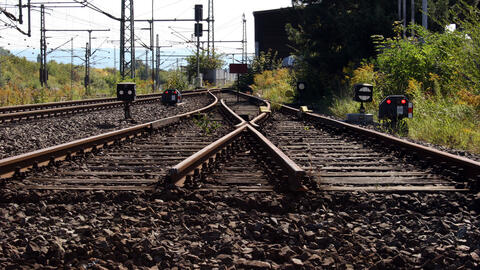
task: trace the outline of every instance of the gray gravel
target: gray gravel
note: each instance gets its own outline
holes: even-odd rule
[[[311,192],[304,195],[261,193],[203,193],[187,190],[159,191],[155,193],[115,192],[28,192],[3,189],[0,194],[0,269],[32,268],[53,269],[176,269],[243,269],[474,269],[480,267],[480,223],[478,198],[473,194],[448,193],[430,194],[415,193],[410,194],[322,193]]]
[[[0,124],[0,159],[40,149],[107,132],[124,128],[135,125],[130,122],[123,121],[124,117],[123,107],[99,111],[82,113],[70,116],[65,116],[49,118],[16,123]],[[194,110],[205,106],[212,102],[212,98],[205,95],[192,97],[184,96],[184,102],[175,106],[166,106],[159,102],[150,104],[143,104],[132,107],[132,117],[139,123],[144,123],[159,119]]]

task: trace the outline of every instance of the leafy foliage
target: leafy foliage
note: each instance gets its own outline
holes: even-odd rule
[[[32,62],[20,57],[15,56],[5,49],[0,48],[0,106],[14,105],[71,100],[86,98],[116,96],[116,84],[122,80],[119,73],[116,69],[108,68],[102,69],[92,68],[90,72],[90,88],[89,95],[87,95],[84,86],[84,67],[80,65],[61,64],[51,60],[47,65],[49,74],[48,81],[48,86],[42,87],[39,81],[39,63]],[[138,76],[133,80],[128,78],[127,80],[136,82],[138,95],[152,92],[151,86],[152,82],[148,77],[144,81]],[[171,72],[161,72],[162,76],[168,75]],[[143,65],[139,60],[138,65]],[[137,73],[142,71],[141,67]]]
[[[167,77],[166,83],[164,87],[167,89],[173,89],[184,90],[188,89],[188,80],[185,74],[179,71],[171,71],[166,75]]]
[[[241,91],[245,91],[250,90],[250,85],[254,83],[254,78],[256,74],[260,74],[265,71],[269,71],[281,68],[281,60],[277,56],[277,52],[272,52],[274,51],[270,50],[266,53],[261,51],[259,56],[254,58],[252,62],[248,67],[248,73],[240,75],[238,82],[238,87]]]
[[[222,125],[216,121],[212,120],[211,121],[211,116],[207,114],[202,114],[204,115],[197,115],[197,116],[194,120],[195,125],[196,125],[201,128],[202,132],[206,135],[210,135],[212,133]]]
[[[288,69],[284,68],[279,68],[281,69],[267,70],[254,76],[254,83],[252,86],[253,92],[258,95],[273,102],[280,103],[291,103],[294,99],[295,94],[295,90],[293,86],[293,77]]]
[[[201,51],[199,58],[200,73],[205,74],[208,70],[219,69],[224,65],[224,61],[222,59],[223,56],[214,52],[214,51],[208,56],[206,51]],[[187,62],[187,75],[190,80],[196,76],[197,72],[197,55],[195,54],[186,58]]]
[[[343,67],[347,66],[349,62],[358,62],[362,59],[371,57],[375,55],[375,49],[370,38],[374,34],[381,34],[387,36],[393,35],[390,26],[396,17],[396,1],[365,0],[355,1],[351,0],[345,1],[335,1],[331,0],[315,1],[309,0],[305,1],[293,1],[297,9],[302,15],[302,20],[299,25],[287,25],[286,29],[290,40],[295,43],[295,49],[300,63],[297,68],[298,77],[308,83],[309,89],[302,94],[301,98],[308,101],[313,97],[318,97],[336,93],[341,86],[337,83],[341,81]]]
[[[406,94],[414,103],[414,119],[408,120],[409,136],[415,138],[450,147],[480,152],[480,80],[480,74],[478,67],[480,56],[480,10],[461,1],[451,12],[451,16],[460,27],[461,31],[430,32],[418,26],[410,26],[409,31],[413,30],[414,36],[407,39],[400,38],[401,29],[397,28],[397,36],[392,38],[376,37],[376,46],[379,53],[376,59],[369,63],[365,63],[353,71],[348,68],[344,69],[347,74],[345,81],[352,85],[358,82],[369,82],[375,85],[374,103],[366,107],[368,111],[375,113],[378,103],[384,96],[392,94]],[[354,102],[348,99],[342,99],[331,106],[331,111],[342,118],[346,112],[354,112]]]

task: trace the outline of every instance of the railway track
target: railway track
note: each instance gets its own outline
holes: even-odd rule
[[[184,114],[185,119],[180,120],[176,117],[134,127],[128,129],[69,143],[49,149],[23,155],[0,161],[0,170],[6,178],[13,176],[23,179],[15,185],[14,189],[83,190],[152,190],[167,178],[169,173],[168,166],[173,166],[210,144],[216,137],[235,127],[228,125],[227,118],[236,121],[243,121],[240,117],[233,115],[222,99],[222,108],[211,109],[216,102],[203,109],[196,111],[203,113],[198,115],[194,113]],[[239,145],[244,149],[246,145],[243,133],[247,130],[245,126],[227,135],[229,143],[235,141],[233,146],[229,145],[222,149],[216,149],[216,160],[225,160],[231,157],[230,152]],[[266,178],[259,181],[250,181],[250,186],[246,183],[241,183],[237,180],[228,180],[232,183],[241,184],[239,188],[243,190],[258,190],[258,184],[266,183]],[[244,168],[248,168],[257,163],[254,156],[247,154],[251,151],[245,151],[242,159]],[[57,165],[43,173],[34,172],[31,176],[27,173],[32,169],[36,171],[38,167]],[[182,171],[184,178],[195,176],[196,170]],[[89,158],[85,158],[85,152],[96,154]],[[212,126],[217,127],[219,131],[213,130],[213,134],[201,134],[212,132]],[[248,105],[253,118],[258,112],[251,111],[251,105]],[[245,177],[258,176],[255,171]],[[220,114],[219,109],[224,115],[228,113],[230,117],[225,117]],[[237,157],[234,167],[239,167]],[[59,161],[70,160],[59,165]],[[120,143],[131,139],[132,142]]]
[[[37,189],[74,190],[154,190],[157,185],[162,182],[166,176],[168,167],[172,166],[209,144],[229,130],[228,123],[220,119],[218,111],[215,109],[205,115],[209,121],[213,121],[218,125],[218,129],[206,134],[197,122],[196,118],[184,120],[176,124],[158,131],[153,134],[148,133],[129,142],[120,143],[114,146],[100,150],[90,157],[63,164],[53,170],[39,176],[29,177],[23,180],[17,188]]]
[[[297,115],[299,111],[285,106],[281,112],[268,113],[268,104],[258,100],[254,104],[267,106],[263,113],[255,112],[247,101],[255,98],[242,95],[241,101],[247,106],[234,108],[245,113],[243,117],[232,113],[230,94],[224,93],[222,99],[196,111],[109,133],[43,151],[0,161],[0,174],[7,173],[0,199],[0,240],[2,252],[0,266],[15,269],[18,265],[86,268],[98,266],[108,268],[123,267],[194,268],[199,266],[211,269],[225,266],[245,269],[258,268],[296,269],[369,267],[386,268],[444,268],[454,265],[458,268],[477,268],[478,228],[478,200],[472,192],[444,192],[449,191],[468,191],[479,167],[471,161],[458,159],[427,149],[421,149],[400,140],[311,114]],[[442,169],[453,165],[464,170],[463,176],[443,174]],[[416,148],[419,158],[429,156],[432,161],[418,162],[404,154]],[[205,135],[205,123],[216,123],[223,125]],[[395,176],[414,172],[421,174],[422,182],[411,175]],[[290,189],[297,190],[311,189],[301,193],[284,192]],[[379,164],[389,169],[376,171]],[[435,168],[434,163],[441,164],[441,168]],[[455,186],[457,182],[469,184]]]
[[[73,101],[36,104],[25,105],[4,107],[0,107],[0,123],[15,122],[48,117],[53,117],[78,113],[85,112],[102,110],[124,106],[123,102],[119,101],[115,98],[102,98],[98,99],[93,99]],[[161,99],[162,94],[148,94],[146,95],[139,95],[133,103],[135,105],[157,102]],[[194,95],[200,93],[204,93],[204,91],[185,91],[184,96]]]
[[[371,131],[362,129],[362,135],[353,132],[354,126],[321,118],[313,114],[303,114],[299,117],[299,111],[283,106],[282,113],[276,112],[257,130],[259,123],[269,116],[268,112],[260,113],[257,106],[264,105],[269,109],[269,104],[255,97],[244,95],[240,97],[240,103],[236,102],[237,97],[231,93],[224,92],[216,95],[222,99],[213,103],[206,108],[182,116],[165,119],[83,141],[60,147],[36,157],[29,155],[0,161],[0,173],[9,177],[13,175],[22,178],[24,172],[41,165],[54,164],[60,159],[72,159],[75,155],[83,156],[85,151],[95,152],[95,156],[80,162],[66,163],[43,175],[28,176],[18,186],[32,189],[54,189],[153,190],[161,183],[194,188],[203,191],[227,191],[231,190],[269,192],[276,190],[304,190],[394,192],[439,191],[466,191],[474,185],[480,166],[474,161],[457,159],[444,153],[420,148],[410,143],[407,145],[416,149],[415,154],[423,153],[431,160],[422,162],[410,159],[405,153],[405,142],[385,136],[384,140],[390,139],[388,147],[371,142],[368,137],[375,137]],[[441,160],[443,167],[461,168],[462,174],[451,174],[432,165],[432,156],[434,161]],[[202,136],[200,129],[211,129],[211,125],[222,127],[220,132],[215,131],[215,136]],[[130,138],[132,142],[110,147]]]
[[[78,100],[59,102],[54,102],[34,104],[21,105],[13,106],[8,106],[0,107],[0,114],[31,111],[58,108],[85,105],[100,103],[114,102],[118,100],[115,98],[96,98],[94,99],[90,99]],[[138,95],[137,98],[139,99],[152,98],[157,97],[162,95],[160,94],[147,94],[143,95]]]
[[[432,168],[423,168],[397,151],[389,149],[381,151],[378,146],[364,139],[333,132],[315,122],[298,120],[296,116],[275,113],[263,130],[272,141],[307,172],[318,185],[320,190],[353,191],[357,190],[376,191],[464,191],[467,184],[463,182],[458,182],[451,178],[441,174]]]

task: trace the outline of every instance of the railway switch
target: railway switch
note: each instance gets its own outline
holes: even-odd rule
[[[403,95],[390,95],[385,98],[379,105],[379,119],[389,119],[395,122],[398,120],[405,118],[413,118],[413,103],[409,101],[407,97]]]
[[[125,119],[127,120],[132,119],[131,114],[131,109],[130,111],[131,103],[135,100],[136,94],[136,84],[131,82],[123,82],[117,84],[117,99],[124,102],[124,107]]]
[[[181,92],[175,89],[168,89],[164,91],[162,95],[162,101],[164,104],[173,105],[174,105],[181,102],[182,101],[182,97]]]

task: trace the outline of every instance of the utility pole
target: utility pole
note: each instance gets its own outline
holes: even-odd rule
[[[156,79],[155,64],[154,41],[154,0],[152,0],[152,21],[149,23],[151,24],[150,27],[151,28],[150,35],[150,40],[151,60],[151,69],[152,87],[152,93],[155,92],[155,84],[156,86],[155,79]]]
[[[87,42],[86,44],[85,61],[85,76],[84,78],[85,94],[87,97],[90,93],[89,92],[90,74],[90,43]]]
[[[114,44],[114,70],[115,72],[117,67],[116,54],[116,47]]]
[[[73,88],[73,66],[74,52],[73,47],[74,49],[73,44],[73,38],[71,38],[71,75],[70,73],[71,77],[71,98],[73,101],[73,93],[74,95]]]
[[[85,63],[85,73],[84,84],[86,92],[85,94],[87,95],[91,94],[89,93],[90,75],[90,60],[92,55],[91,48],[92,32],[105,31],[110,31],[110,29],[46,29],[43,31],[58,32],[88,32],[89,36],[89,40],[86,44]]]
[[[214,0],[208,0],[208,16],[207,20],[208,26],[208,33],[207,50],[208,58],[210,58],[210,47],[213,55],[214,51],[215,44],[214,37]],[[210,46],[211,43],[211,48]]]
[[[156,53],[155,58],[156,56],[155,76],[155,81],[154,79],[155,86],[158,90],[160,82],[159,76],[160,72],[160,53],[161,55],[159,41],[159,36],[157,33],[156,38]]]
[[[148,79],[149,75],[148,67],[149,61],[148,55],[149,51],[150,50],[146,50],[145,59],[145,78]]]
[[[135,78],[135,48],[134,44],[135,39],[134,30],[134,5],[133,0],[122,0],[121,12],[121,16],[120,49],[120,72],[123,80],[127,77]]]
[[[154,45],[154,26],[153,19],[150,23],[150,41],[151,61],[151,69],[152,89],[152,94],[155,90],[155,66],[154,62],[155,58]],[[146,66],[148,66],[148,61],[147,59]],[[152,1],[152,9],[153,7],[153,0]],[[152,17],[153,15],[153,9],[152,11]],[[148,51],[147,54],[148,56]],[[147,77],[148,79],[148,74]]]
[[[247,61],[247,36],[246,21],[245,14],[243,14],[243,20],[242,18],[243,26],[243,30],[242,47],[242,62],[244,65]]]
[[[422,3],[422,26],[426,29],[428,29],[428,0],[423,0]]]
[[[405,39],[406,35],[406,28],[407,24],[406,26],[407,18],[406,20],[407,13],[406,8],[407,10],[407,5],[406,7],[407,0],[402,0],[403,2],[403,27],[404,25],[403,32],[403,36]]]
[[[414,25],[415,23],[415,1],[413,0],[411,0],[411,24]],[[414,35],[414,31],[412,28],[411,33],[412,31],[412,36]]]
[[[46,38],[45,23],[45,8],[43,4],[41,6],[41,22],[40,26],[41,28],[40,33],[41,31],[40,44],[40,53],[41,57],[40,62],[40,80],[42,87],[47,85],[48,76],[47,65],[47,59],[46,61],[47,54],[46,50],[47,50]]]
[[[402,0],[398,0],[398,20],[401,21],[402,19]]]

